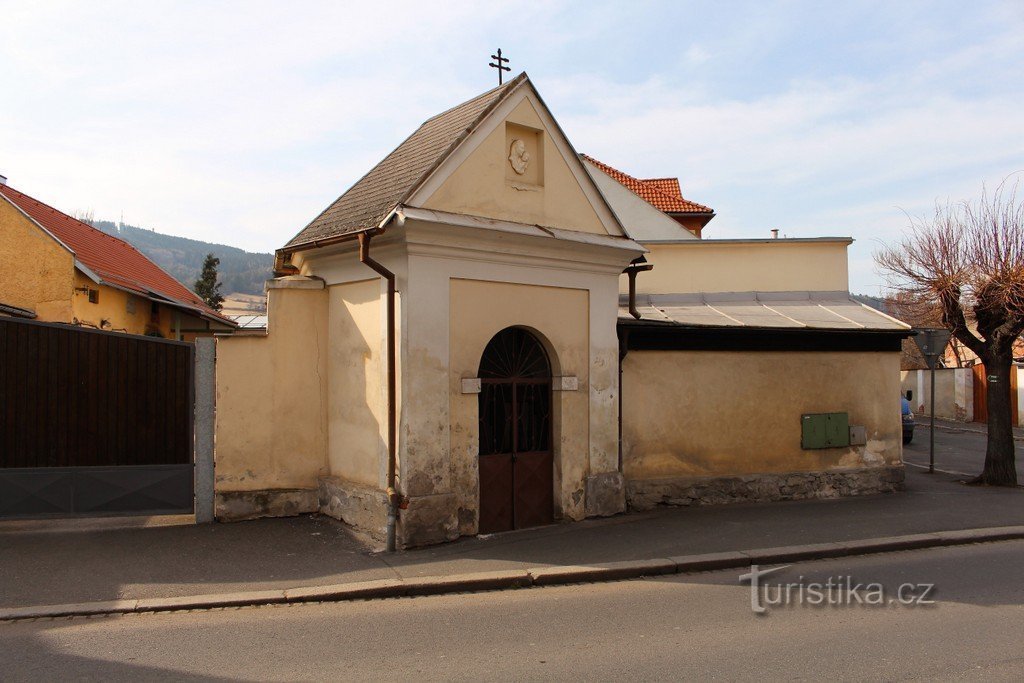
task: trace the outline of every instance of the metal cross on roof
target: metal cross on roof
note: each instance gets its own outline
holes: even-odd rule
[[[502,57],[502,51],[499,47],[496,54],[492,54],[491,58],[497,61],[489,63],[489,66],[498,70],[499,86],[503,83],[503,71],[511,71],[510,67],[502,65],[510,59]]]

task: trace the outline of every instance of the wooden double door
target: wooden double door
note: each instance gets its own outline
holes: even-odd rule
[[[479,431],[480,437],[479,470],[480,484],[479,533],[490,533],[547,524],[553,521],[552,386],[551,367],[544,347],[532,333],[522,328],[508,328],[495,335],[486,348],[480,364],[481,391],[479,395]]]

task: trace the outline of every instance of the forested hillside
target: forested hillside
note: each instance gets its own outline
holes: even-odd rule
[[[200,273],[204,257],[210,252],[220,259],[219,278],[223,283],[222,291],[227,294],[235,292],[262,295],[265,280],[270,278],[273,265],[273,255],[269,253],[253,253],[234,247],[163,234],[139,227],[107,221],[92,220],[91,224],[98,229],[127,241],[191,289]]]

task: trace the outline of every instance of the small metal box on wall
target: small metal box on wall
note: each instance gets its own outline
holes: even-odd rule
[[[801,448],[806,449],[818,449],[850,446],[850,434],[848,413],[842,412],[806,414],[801,416]]]

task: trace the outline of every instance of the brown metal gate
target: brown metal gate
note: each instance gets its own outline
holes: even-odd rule
[[[0,317],[0,516],[124,513],[180,513],[193,511],[193,348],[191,344],[55,324]]]
[[[479,533],[488,533],[548,524],[553,520],[552,390],[550,363],[542,345],[532,334],[522,328],[507,328],[494,337],[485,350],[480,366],[481,390],[479,397],[480,456],[479,461],[480,484]]]
[[[987,403],[987,373],[984,364],[977,364],[971,367],[973,374],[973,390],[974,422],[987,422],[988,418]],[[1011,385],[1010,389],[1012,425],[1017,427],[1019,422],[1018,403],[1018,366],[1012,366],[1010,376]]]

